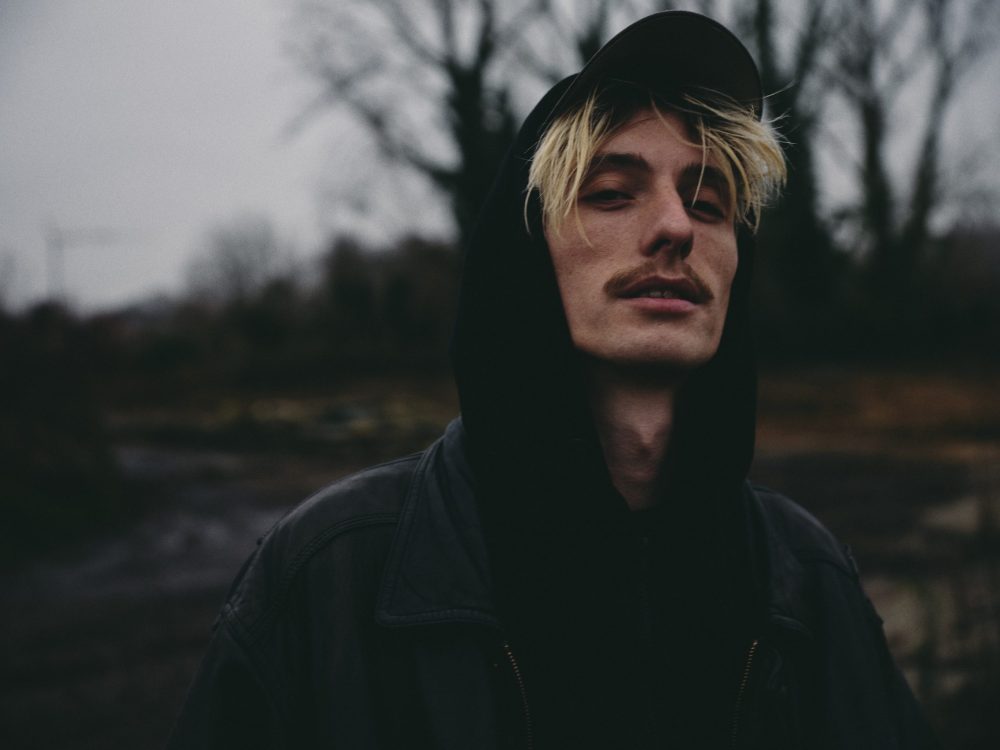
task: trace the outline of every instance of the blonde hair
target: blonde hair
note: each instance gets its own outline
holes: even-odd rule
[[[721,93],[703,89],[681,93],[669,98],[624,82],[610,82],[597,86],[582,103],[558,116],[547,128],[535,151],[530,168],[525,205],[525,219],[527,224],[529,201],[536,190],[541,204],[543,226],[557,228],[572,214],[577,215],[577,198],[597,152],[635,113],[650,108],[669,129],[663,112],[675,112],[685,121],[698,142],[690,144],[702,150],[702,169],[711,158],[720,166],[728,184],[732,216],[755,231],[763,208],[784,184],[786,176],[784,155],[771,123],[760,121],[753,111]]]

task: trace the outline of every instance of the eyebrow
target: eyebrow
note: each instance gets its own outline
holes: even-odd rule
[[[637,153],[629,152],[603,152],[594,156],[585,174],[589,178],[607,171],[618,169],[650,173],[653,169],[646,159]]]

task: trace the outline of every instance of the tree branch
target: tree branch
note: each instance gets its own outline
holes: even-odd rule
[[[397,40],[402,44],[421,61],[431,67],[439,67],[448,53],[435,49],[433,43],[421,36],[418,25],[413,20],[404,10],[399,0],[381,0],[375,5],[381,9],[394,30]]]

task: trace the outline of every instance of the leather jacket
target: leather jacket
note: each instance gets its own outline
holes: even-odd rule
[[[323,489],[289,514],[265,536],[238,576],[215,626],[212,641],[169,745],[177,750],[203,748],[533,748],[531,686],[525,684],[492,600],[489,565],[463,444],[461,421],[454,421],[444,436],[425,452],[364,471]],[[935,746],[919,710],[889,655],[878,618],[861,589],[851,557],[817,521],[788,499],[747,483],[745,491],[767,559],[767,623],[749,651],[731,725],[733,748],[922,748]]]

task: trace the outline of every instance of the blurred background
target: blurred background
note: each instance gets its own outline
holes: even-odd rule
[[[670,7],[702,10],[731,26],[755,53],[791,165],[789,189],[761,226],[756,320],[762,370],[759,446],[753,477],[797,498],[853,547],[895,653],[947,747],[999,747],[1000,730],[991,713],[1000,703],[1000,348],[1000,96],[1000,5],[990,0],[759,0],[671,3],[634,0],[205,0],[201,3],[8,1],[0,3],[0,432],[0,741],[8,748],[153,748],[162,745],[201,655],[227,585],[261,533],[308,493],[356,468],[426,446],[458,410],[446,358],[463,244],[499,160],[524,114],[550,84],[578,68],[612,33],[645,13]]]

